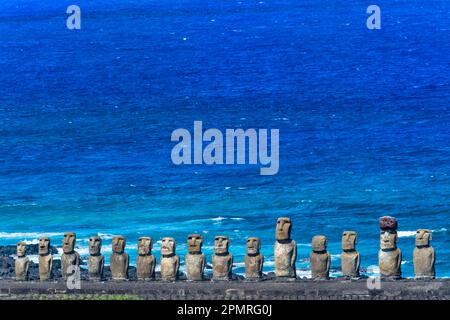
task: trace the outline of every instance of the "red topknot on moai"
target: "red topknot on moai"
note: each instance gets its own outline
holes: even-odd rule
[[[384,216],[379,219],[380,227],[381,230],[385,231],[389,230],[396,231],[398,226],[396,218],[389,216]]]

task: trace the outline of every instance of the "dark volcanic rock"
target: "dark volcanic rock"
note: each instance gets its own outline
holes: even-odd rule
[[[5,246],[0,246],[0,256],[6,256],[15,255],[16,253],[16,246],[14,245],[9,245]],[[26,253],[28,255],[37,255],[39,250],[38,245],[39,244],[27,244],[27,248]],[[58,252],[57,248],[51,245],[50,249],[52,254],[57,254]]]

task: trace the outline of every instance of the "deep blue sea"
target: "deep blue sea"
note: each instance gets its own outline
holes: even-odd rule
[[[404,255],[403,274],[413,276],[412,254],[416,228],[433,229],[433,244],[437,253],[436,270],[439,277],[450,275],[450,0],[379,0],[370,2],[357,0],[250,1],[246,0],[45,0],[9,0],[0,2],[0,244],[14,244],[21,239],[34,243],[41,234],[50,235],[54,244],[60,246],[63,231],[77,231],[77,249],[86,257],[88,235],[101,234],[106,257],[111,251],[111,235],[122,234],[128,239],[127,250],[135,262],[137,237],[148,234],[156,242],[166,235],[176,237],[178,253],[184,258],[188,233],[203,233],[209,263],[215,234],[229,235],[237,273],[243,273],[246,236],[261,236],[267,271],[273,270],[273,250],[276,217],[289,215],[294,221],[292,237],[298,242],[298,275],[308,275],[311,236],[322,233],[328,237],[334,275],[339,275],[342,231],[355,229],[359,234],[358,248],[362,257],[362,268],[376,264],[379,244],[378,217],[391,214],[399,219],[399,245]],[[276,176],[260,176],[258,165],[220,166],[193,165],[175,166],[171,160],[171,132],[179,127],[193,130],[194,120],[202,120],[204,128],[278,128],[280,132],[280,170]],[[73,3],[81,7],[82,30],[66,29],[66,8]],[[366,29],[367,6],[374,3],[381,7],[381,30]],[[154,254],[159,257],[159,243],[155,243]]]

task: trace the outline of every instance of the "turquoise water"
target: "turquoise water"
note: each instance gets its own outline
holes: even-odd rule
[[[104,237],[104,253],[109,255],[111,236],[120,233],[128,238],[127,249],[135,261],[137,237],[148,234],[156,241],[167,235],[177,238],[179,255],[185,256],[187,233],[201,232],[205,239],[204,250],[210,260],[214,235],[225,234],[231,237],[231,251],[235,256],[235,271],[242,274],[246,236],[261,236],[267,271],[273,270],[274,229],[277,216],[289,216],[294,220],[293,237],[300,244],[297,265],[301,275],[306,275],[312,235],[327,234],[334,275],[338,275],[341,233],[345,230],[358,230],[363,269],[377,263],[379,215],[393,215],[399,219],[399,247],[404,251],[404,276],[412,276],[412,253],[416,228],[434,229],[433,244],[437,252],[437,276],[450,276],[450,251],[448,247],[450,212],[450,112],[449,1],[376,1],[382,11],[382,30],[368,30],[365,26],[366,6],[359,1],[200,1],[75,1],[82,9],[82,30],[69,32],[65,26],[67,2],[52,0],[44,2],[11,0],[0,5],[0,244],[13,244],[22,239],[34,243],[40,234],[50,234],[54,244],[60,245],[63,231],[77,231],[79,252],[87,254],[87,237],[95,233]],[[280,172],[273,176],[259,176],[259,166],[174,166],[171,161],[171,132],[179,127],[193,130],[194,120],[202,120],[205,128],[280,128]],[[159,257],[159,243],[154,251]]]

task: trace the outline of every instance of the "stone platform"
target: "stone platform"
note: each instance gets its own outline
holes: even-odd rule
[[[45,295],[50,300],[54,296],[67,294],[74,295],[132,295],[143,299],[160,300],[235,300],[239,299],[252,300],[350,300],[408,300],[415,299],[450,300],[450,279],[440,279],[428,281],[418,281],[410,279],[406,279],[395,281],[382,281],[380,289],[368,290],[366,279],[354,280],[348,280],[334,279],[322,281],[302,280],[291,282],[280,282],[273,280],[258,282],[235,281],[213,282],[208,281],[196,282],[179,281],[175,282],[152,281],[148,282],[133,281],[119,282],[112,281],[100,282],[81,281],[81,289],[69,290],[64,281],[44,282],[33,281],[19,282],[12,280],[0,280],[0,298],[9,299],[16,297],[27,298],[27,296]]]

